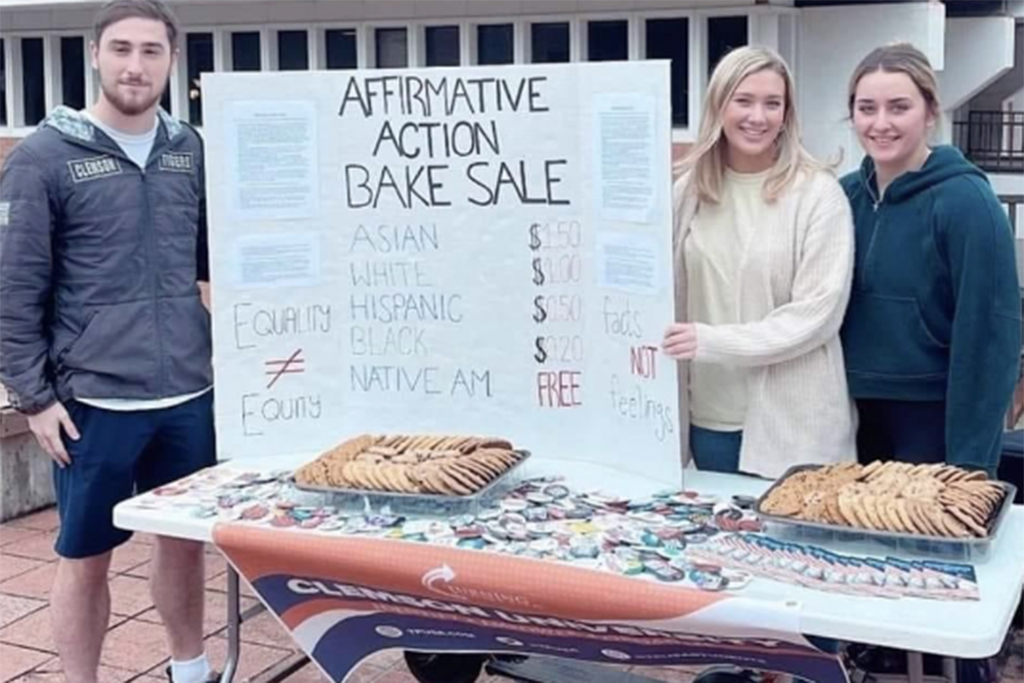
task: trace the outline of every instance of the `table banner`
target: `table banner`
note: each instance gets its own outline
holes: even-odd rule
[[[847,683],[847,674],[836,656],[816,650],[799,632],[799,606],[695,590],[553,562],[395,540],[288,533],[233,523],[220,523],[214,528],[214,543],[326,676],[339,683],[346,680],[360,662],[378,651],[393,649],[440,652],[542,655],[594,662],[640,666],[732,664],[746,668],[784,672],[821,683]]]

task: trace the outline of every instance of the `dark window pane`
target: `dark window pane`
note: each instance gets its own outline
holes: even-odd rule
[[[736,16],[734,17],[714,17],[708,19],[708,73],[709,77],[722,57],[734,48],[747,45],[748,39],[748,21],[746,16]]]
[[[685,17],[673,19],[647,19],[645,28],[646,46],[646,58],[651,59],[671,59],[671,100],[673,125],[686,126],[688,122],[688,96],[689,92],[688,71],[688,21]]]
[[[426,48],[426,66],[459,66],[460,60],[459,26],[430,26],[425,28]]]
[[[188,33],[186,39],[186,49],[188,84],[189,114],[189,122],[195,125],[202,125],[202,109],[201,74],[214,71],[213,35],[209,33]]]
[[[5,43],[4,39],[0,38],[0,125],[8,125],[7,105],[6,98],[7,94],[6,83],[6,60]]]
[[[510,64],[514,62],[514,24],[509,24],[477,25],[477,64],[482,65],[491,65]]]
[[[279,31],[277,35],[278,49],[278,67],[279,71],[302,70],[309,70],[308,39],[307,32],[303,30],[289,30],[287,31]]]
[[[407,30],[403,28],[378,28],[375,32],[376,39],[375,44],[376,68],[404,68],[408,66],[408,51]]]
[[[24,114],[24,125],[33,126],[40,122],[45,116],[44,59],[43,38],[22,38],[21,43],[22,65],[22,79]]]
[[[587,26],[587,61],[600,61],[623,60],[628,59],[628,21],[590,21]]]
[[[356,31],[352,29],[334,29],[325,31],[326,63],[326,69],[357,69],[357,44]]]
[[[61,37],[60,42],[61,57],[62,103],[79,111],[85,107],[85,78],[84,37]]]
[[[562,22],[557,23],[539,23],[531,24],[531,62],[536,63],[546,63],[569,62],[570,42],[569,24]]]
[[[236,32],[231,34],[232,62],[232,70],[238,72],[261,70],[261,41],[260,32]]]

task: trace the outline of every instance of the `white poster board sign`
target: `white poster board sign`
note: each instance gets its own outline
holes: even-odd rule
[[[594,461],[677,483],[681,477],[676,367],[656,349],[672,313],[669,77],[666,62],[417,70],[204,75],[204,111],[212,266],[217,435],[220,458],[319,452],[362,432],[480,433],[504,436],[537,456]]]

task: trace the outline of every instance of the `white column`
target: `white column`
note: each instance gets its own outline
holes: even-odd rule
[[[85,73],[84,72],[85,103],[86,107],[90,107],[98,100],[99,86],[99,81],[98,74],[93,68],[90,47],[90,38],[86,35],[83,42]]]
[[[45,111],[49,112],[57,105],[62,103],[60,62],[59,55],[59,38],[48,34],[42,36],[43,46],[43,60]]]

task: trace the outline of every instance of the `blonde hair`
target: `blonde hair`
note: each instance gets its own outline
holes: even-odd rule
[[[779,54],[769,48],[748,46],[735,49],[722,58],[712,74],[705,97],[701,122],[697,140],[681,165],[681,171],[691,173],[691,185],[699,200],[718,204],[725,168],[725,151],[727,143],[723,131],[724,113],[735,92],[744,79],[753,74],[766,70],[776,72],[785,83],[784,117],[782,127],[775,141],[775,162],[765,182],[763,191],[766,201],[774,202],[783,191],[793,183],[800,172],[825,168],[811,156],[802,145],[795,103],[795,86],[788,67]]]
[[[932,116],[938,119],[941,113],[937,79],[936,75],[926,56],[910,43],[900,42],[876,48],[859,63],[851,77],[848,89],[848,113],[852,117],[854,109],[856,90],[860,80],[866,75],[877,72],[902,73],[908,76],[920,92]]]

